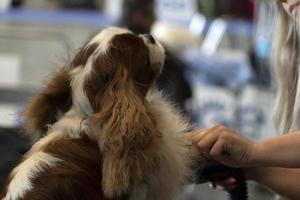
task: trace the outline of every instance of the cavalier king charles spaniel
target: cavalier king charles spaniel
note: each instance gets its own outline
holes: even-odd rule
[[[128,200],[168,200],[173,199],[177,191],[190,175],[190,147],[184,135],[190,128],[188,123],[170,103],[163,98],[161,93],[153,89],[153,83],[162,70],[165,57],[164,50],[161,44],[150,35],[137,35],[125,29],[111,27],[105,29],[93,38],[77,52],[72,60],[56,73],[46,86],[29,104],[25,109],[24,114],[26,121],[24,129],[31,136],[36,135],[40,138],[25,155],[19,165],[11,172],[5,189],[0,199],[5,200],[107,200],[111,199]]]

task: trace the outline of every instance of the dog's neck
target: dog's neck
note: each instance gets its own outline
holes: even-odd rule
[[[89,104],[85,104],[85,106],[81,106],[82,103],[73,103],[72,107],[65,113],[64,113],[63,117],[74,118],[82,118],[80,119],[86,118],[94,113],[93,112],[91,109]]]
[[[53,132],[60,132],[68,137],[75,138],[77,139],[82,137],[83,134],[85,134],[91,138],[96,140],[95,136],[89,131],[88,126],[88,119],[90,115],[86,113],[82,112],[77,108],[74,105],[69,111],[60,116],[57,122],[52,125],[49,129],[48,134],[50,134]]]
[[[178,133],[182,133],[186,132],[190,129],[189,124],[187,121],[180,117],[179,113],[170,106],[168,102],[162,96],[162,94],[156,91],[151,91],[153,92],[148,93],[146,99],[149,104],[149,111],[155,116],[157,123],[158,129],[162,132]],[[94,141],[99,141],[99,134],[101,134],[101,130],[93,131],[93,127],[91,127],[91,123],[89,122],[89,118],[93,113],[88,114],[83,112],[77,107],[73,106],[70,110],[62,115],[61,116],[56,123],[53,124],[49,129],[48,134],[55,132],[59,132],[62,134],[72,138],[81,138],[83,135],[83,133]]]

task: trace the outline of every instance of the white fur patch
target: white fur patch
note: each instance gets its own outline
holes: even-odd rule
[[[88,132],[87,129],[86,121],[81,119],[77,117],[71,118],[72,117],[67,115],[63,117],[57,122],[48,128],[50,129],[49,130],[46,136],[37,141],[31,148],[29,152],[25,155],[29,156],[34,154],[43,150],[43,148],[49,144],[51,142],[55,140],[60,140],[66,138],[71,138],[76,139],[81,138],[81,131],[85,131]]]
[[[50,132],[52,132],[56,133],[57,132],[64,137],[68,136],[66,137],[77,139],[82,137],[81,133],[84,132],[92,139],[93,139],[96,141],[98,140],[99,136],[92,136],[90,132],[89,130],[88,132],[88,127],[85,120],[82,118],[78,118],[75,114],[73,117],[72,112],[72,110],[68,112],[68,113],[52,126],[51,127],[49,135],[50,135],[54,134]]]
[[[106,49],[107,50],[109,43],[114,36],[116,35],[128,33],[133,33],[127,29],[115,27],[110,27],[108,28],[107,28],[102,31],[97,35],[89,42],[87,47],[96,43],[100,44],[99,45],[97,49],[94,51],[96,52],[95,56],[99,55],[101,53],[105,53]]]
[[[74,69],[71,73],[72,81],[71,80],[72,94],[72,99],[73,103],[72,107],[73,111],[78,113],[79,117],[84,117],[91,114],[93,111],[84,90],[83,85],[84,87],[84,82],[87,76],[91,73],[93,65],[92,57],[90,57],[87,62],[87,64],[83,67],[78,67]]]
[[[28,157],[38,152],[42,151],[42,148],[49,144],[51,141],[56,140],[63,137],[64,136],[60,133],[62,132],[55,131],[57,132],[50,132],[52,131],[48,132],[47,136],[44,137],[37,141],[26,154],[27,158]]]
[[[185,139],[185,134],[190,130],[190,125],[172,105],[172,104],[164,99],[161,93],[154,91],[150,91],[147,95],[147,99],[150,111],[156,120],[158,128],[162,134],[162,140],[160,152],[160,161],[162,166],[156,175],[150,177],[149,184],[150,185],[148,193],[147,200],[163,199],[168,200],[174,199],[174,196],[178,190],[190,175],[191,154],[189,145],[187,139]]]
[[[134,190],[130,196],[130,200],[155,200],[159,199],[168,200],[172,200],[180,189],[180,188],[191,175],[190,166],[192,161],[189,143],[185,138],[185,134],[190,130],[190,125],[172,105],[172,104],[162,97],[161,93],[157,91],[151,91],[147,93],[148,108],[156,120],[158,129],[159,129],[163,136],[159,153],[160,164],[161,168],[154,174],[147,177],[147,185],[141,185]]]
[[[93,61],[98,57],[100,53],[104,53],[108,49],[109,43],[115,35],[127,33],[131,33],[129,30],[121,28],[114,27],[110,27],[102,31],[97,35],[87,44],[86,48],[94,44],[99,44],[95,51],[89,57],[85,66],[78,67],[74,69],[71,73],[72,80],[71,82],[72,92],[73,104],[72,108],[80,117],[84,117],[91,114],[93,111],[86,95],[83,87],[85,79],[92,71],[93,67]]]
[[[142,36],[143,39],[146,46],[148,47],[149,51],[149,57],[151,65],[156,67],[160,67],[159,71],[160,71],[161,73],[165,58],[165,51],[162,45],[156,40],[156,42],[154,44],[148,41],[147,38]]]
[[[32,189],[33,186],[31,182],[31,179],[35,177],[39,172],[43,171],[43,167],[46,166],[54,166],[56,163],[61,161],[61,160],[46,153],[42,152],[39,152],[32,155],[23,162],[17,167],[13,170],[12,174],[13,178],[10,183],[8,187],[8,190],[6,196],[1,200],[16,200],[24,195],[28,190]]]

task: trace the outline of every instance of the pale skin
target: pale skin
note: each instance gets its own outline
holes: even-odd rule
[[[255,181],[265,185],[277,193],[289,199],[300,199],[300,186],[299,182],[300,178],[300,155],[300,131],[281,136],[271,139],[259,142],[254,142],[244,137],[232,130],[223,126],[216,126],[209,129],[201,130],[192,134],[191,138],[193,145],[198,151],[200,155],[208,159],[216,160],[228,166],[235,167],[241,167],[245,169],[246,177],[247,179]],[[229,179],[215,183],[222,186],[227,190],[232,190],[235,186],[235,179],[229,177]]]
[[[300,186],[299,182],[300,178],[300,152],[300,131],[288,134],[267,140],[258,142],[252,141],[242,136],[231,129],[219,125],[214,127],[198,131],[190,135],[192,141],[193,147],[197,149],[200,156],[206,157],[208,159],[212,159],[231,167],[240,167],[245,169],[246,177],[247,179],[255,181],[265,185],[277,193],[289,199],[300,199]],[[232,177],[225,180],[216,182],[227,190],[232,190],[235,186],[235,181]]]
[[[194,149],[203,157],[210,159],[216,160],[228,166],[235,167],[244,168],[245,174],[247,179],[256,181],[268,187],[280,195],[289,199],[300,199],[300,130],[292,133],[266,140],[257,142],[252,141],[247,138],[240,135],[233,130],[220,125],[214,127],[197,131],[189,136],[192,142]],[[279,0],[286,11],[292,18],[300,14],[300,0]],[[220,185],[227,190],[231,190],[236,187],[234,178],[230,178],[217,182],[216,184]]]
[[[192,143],[204,157],[216,160],[226,165],[233,167],[270,167],[274,166],[278,167],[295,168],[300,167],[300,131],[276,137],[271,139],[258,142],[251,141],[232,130],[221,125],[219,125],[214,127],[197,131],[191,135]]]

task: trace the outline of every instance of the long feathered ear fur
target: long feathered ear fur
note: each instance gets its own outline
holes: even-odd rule
[[[52,79],[40,93],[35,97],[31,101],[25,108],[23,115],[25,119],[25,123],[23,127],[26,134],[36,139],[42,136],[46,133],[48,125],[53,124],[57,119],[59,112],[65,112],[70,108],[71,104],[71,95],[70,80],[70,76],[67,69],[63,68],[55,74]]]
[[[107,85],[104,91],[97,94],[93,101],[92,105],[97,112],[92,118],[92,123],[94,124],[95,130],[99,132],[99,125],[101,130],[100,135],[99,144],[103,158],[102,163],[102,172],[103,176],[102,181],[103,190],[108,197],[122,196],[122,194],[126,193],[142,182],[146,175],[151,174],[157,170],[158,166],[157,152],[159,151],[161,134],[157,128],[155,120],[148,111],[144,94],[136,86],[129,73],[122,65],[117,70],[116,74],[112,80]]]

